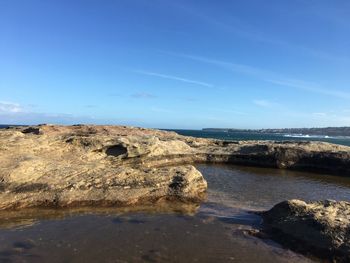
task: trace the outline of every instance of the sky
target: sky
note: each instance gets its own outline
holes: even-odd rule
[[[114,124],[161,128],[199,129],[209,127],[238,128],[268,128],[350,126],[350,1],[346,0],[243,0],[109,0],[0,0],[0,124],[35,124],[42,123],[75,124],[79,123]]]

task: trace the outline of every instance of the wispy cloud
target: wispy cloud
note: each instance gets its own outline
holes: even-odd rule
[[[273,84],[291,88],[305,90],[311,92],[317,93],[334,97],[345,99],[350,99],[350,93],[338,90],[331,88],[326,88],[316,83],[311,82],[292,78],[283,76],[282,74],[252,66],[243,64],[224,61],[204,57],[185,54],[176,53],[172,52],[163,52],[171,55],[181,57],[208,64],[223,68],[227,70],[251,76]]]
[[[285,78],[287,79],[265,79],[265,80],[274,84],[275,84],[288,87],[300,89],[325,95],[328,95],[334,97],[346,99],[350,99],[350,93],[330,88],[328,89],[322,87],[316,83],[308,82],[300,80],[290,79]]]
[[[350,59],[339,56],[334,55],[321,50],[300,45],[286,41],[275,36],[264,33],[261,29],[254,27],[243,21],[234,17],[230,16],[230,22],[224,21],[217,17],[213,17],[202,12],[200,12],[198,8],[194,8],[187,4],[181,4],[175,1],[170,1],[172,6],[188,14],[192,17],[195,17],[209,25],[213,26],[222,31],[230,33],[235,35],[241,38],[251,40],[251,41],[264,43],[282,47],[287,49],[294,50],[298,51],[298,53],[306,54],[308,56],[330,61],[340,62],[344,62],[349,63]]]
[[[204,82],[190,79],[177,76],[170,75],[153,72],[140,70],[135,70],[134,72],[145,75],[157,77],[167,79],[184,82],[186,83],[198,85],[208,87],[214,87],[214,85],[209,83]]]
[[[11,102],[1,101],[0,102],[0,113],[15,113],[22,112],[24,111],[22,106],[20,104]]]
[[[341,112],[337,113],[331,112],[315,112],[311,114],[311,119],[315,119],[317,122],[322,124],[325,126],[346,126],[350,125],[350,116]]]
[[[140,93],[136,93],[129,95],[133,98],[142,99],[152,99],[157,97],[156,95],[144,92],[138,92]]]
[[[185,54],[166,51],[161,51],[161,52],[166,54],[193,60],[196,61],[217,66],[233,71],[246,74],[258,76],[272,75],[273,73],[266,70],[261,69],[247,65],[243,64],[224,61],[200,56]]]

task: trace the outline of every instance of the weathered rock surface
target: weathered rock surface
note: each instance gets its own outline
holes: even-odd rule
[[[123,206],[151,202],[166,199],[175,199],[185,201],[196,201],[202,198],[207,186],[206,181],[191,163],[200,162],[218,162],[292,169],[306,169],[346,176],[350,176],[350,147],[342,146],[319,142],[288,142],[242,141],[238,142],[196,138],[181,136],[173,132],[120,126],[97,126],[87,125],[65,126],[43,125],[39,126],[10,128],[0,130],[0,209],[49,206],[53,207],[103,205]]]
[[[328,200],[308,203],[298,200],[290,200],[279,203],[270,210],[261,214],[263,215],[265,230],[272,235],[272,237],[285,244],[300,251],[311,251],[317,256],[328,257],[333,261],[346,262],[350,262],[350,202],[338,202]]]

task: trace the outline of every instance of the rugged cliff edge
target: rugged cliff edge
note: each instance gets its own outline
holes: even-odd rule
[[[320,142],[289,142],[243,141],[238,142],[196,138],[181,136],[173,132],[120,126],[90,126],[86,125],[66,126],[43,125],[30,127],[17,127],[0,130],[0,210],[12,208],[86,206],[98,205],[103,206],[115,205],[120,206],[154,202],[165,199],[185,201],[197,201],[203,198],[207,185],[201,174],[191,164],[197,162],[218,162],[292,169],[309,170],[332,173],[344,176],[350,176],[350,147],[336,145]]]

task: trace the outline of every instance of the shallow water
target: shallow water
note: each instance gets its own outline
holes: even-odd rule
[[[350,201],[350,178],[322,174],[318,174],[277,169],[245,167],[222,165],[197,165],[198,168],[206,178],[209,186],[208,195],[208,200],[227,206],[240,207],[244,209],[269,209],[275,204],[284,200],[291,199],[301,199],[307,201],[329,199]]]
[[[306,262],[319,261],[292,252],[271,241],[258,239],[245,234],[247,230],[259,228],[261,222],[260,218],[249,211],[267,209],[276,203],[285,199],[300,198],[308,200],[331,199],[350,201],[350,179],[331,176],[270,169],[219,165],[197,165],[199,169],[207,179],[209,187],[206,201],[201,204],[170,204],[162,203],[156,206],[127,209],[36,210],[0,213],[0,262]]]

